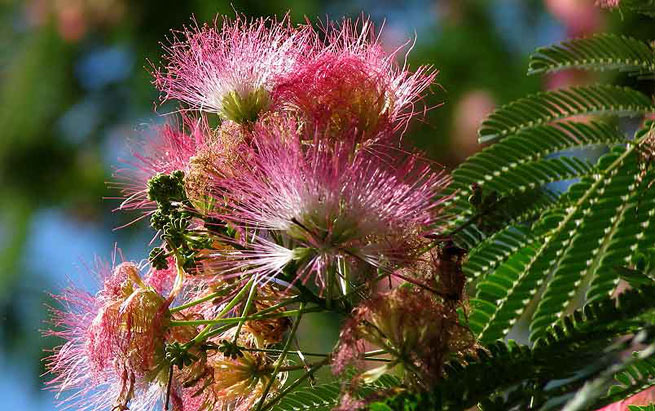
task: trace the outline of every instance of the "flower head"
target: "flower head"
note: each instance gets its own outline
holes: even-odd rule
[[[46,360],[49,371],[54,377],[48,384],[62,396],[67,391],[73,391],[62,400],[62,405],[81,410],[106,408],[108,404],[114,404],[119,409],[126,409],[128,402],[133,410],[150,409],[162,398],[162,385],[167,369],[164,365],[163,347],[167,332],[167,323],[170,316],[165,299],[147,286],[140,279],[137,266],[131,263],[123,263],[112,269],[106,264],[98,263],[97,273],[104,286],[95,296],[72,286],[55,298],[64,305],[64,309],[52,309],[52,323],[59,329],[47,333],[62,338],[66,341]]]
[[[333,370],[338,373],[344,372],[346,366],[354,361],[363,360],[363,348],[365,343],[370,343],[387,351],[392,356],[392,361],[378,368],[366,372],[359,377],[365,379],[374,379],[398,365],[409,382],[422,387],[428,387],[440,378],[443,364],[449,355],[472,347],[473,339],[458,322],[457,312],[446,307],[427,291],[414,289],[404,286],[389,292],[377,295],[359,305],[345,324],[340,335],[340,342],[333,361]]]
[[[170,124],[155,127],[142,146],[133,150],[131,159],[122,160],[125,166],[117,169],[114,174],[116,180],[112,185],[120,190],[123,196],[123,200],[118,209],[123,210],[153,210],[157,205],[148,195],[148,181],[158,174],[168,174],[178,170],[188,170],[192,157],[203,150],[208,149],[209,143],[212,139],[207,125],[201,119],[195,120],[188,116],[184,116],[181,126]]]
[[[255,121],[261,112],[268,108],[270,101],[269,93],[280,77],[296,70],[298,62],[302,59],[309,40],[309,31],[305,29],[297,30],[291,28],[287,16],[282,21],[266,18],[249,20],[238,15],[233,21],[223,15],[220,27],[217,21],[213,26],[205,25],[201,27],[196,25],[181,32],[165,50],[166,67],[155,74],[155,84],[163,93],[163,100],[177,99],[188,104],[191,108],[219,114],[225,118],[240,123]]]
[[[181,401],[188,409],[199,410],[226,410],[245,411],[250,409],[264,395],[267,385],[271,384],[269,393],[274,393],[282,386],[286,378],[286,371],[273,376],[274,362],[266,353],[248,350],[254,338],[245,330],[239,333],[237,341],[238,346],[244,348],[229,353],[218,350],[207,351],[204,361],[204,372],[196,381],[184,383],[185,388],[182,392]],[[235,333],[231,330],[212,339],[217,342],[233,341]]]
[[[209,388],[213,397],[225,403],[238,402],[238,409],[249,409],[263,394],[264,389],[272,377],[272,369],[273,361],[263,353],[242,351],[243,355],[232,358],[219,354],[212,356],[209,361],[214,373],[213,378],[214,382]]]
[[[140,149],[133,150],[132,158],[123,160],[125,166],[116,170],[114,174],[116,180],[112,185],[121,191],[123,200],[117,210],[143,210],[151,214],[158,206],[149,192],[149,181],[159,175],[166,175],[182,171],[183,179],[181,186],[183,191],[179,196],[186,197],[200,211],[207,211],[212,205],[208,200],[208,182],[212,173],[228,176],[233,172],[233,164],[239,156],[240,146],[243,142],[243,134],[241,129],[233,123],[227,122],[216,129],[210,128],[204,119],[184,115],[181,125],[169,124],[156,127]]]
[[[427,230],[432,230],[439,216],[439,194],[449,181],[442,173],[433,171],[432,165],[417,156],[390,149],[352,151],[352,144],[327,144],[318,136],[313,144],[307,145],[297,132],[296,122],[290,121],[282,126],[256,129],[256,151],[249,166],[236,178],[217,182],[219,193],[229,204],[230,213],[219,217],[241,227],[268,230],[270,239],[261,235],[247,249],[224,253],[227,258],[239,262],[236,272],[248,265],[261,275],[275,275],[291,261],[299,263],[300,281],[314,275],[319,286],[326,287],[326,273],[341,264],[368,266],[395,265],[405,263],[414,251],[413,241]]]
[[[354,21],[345,18],[341,24],[328,23],[324,29],[325,43],[318,42],[311,59],[286,76],[273,93],[276,103],[295,112],[305,121],[312,132],[316,129],[326,130],[329,137],[338,138],[343,131],[355,128],[367,138],[385,136],[377,133],[382,130],[396,129],[403,126],[416,112],[416,103],[423,97],[423,93],[434,80],[436,73],[426,66],[421,66],[414,74],[404,66],[399,66],[395,60],[399,50],[388,53],[382,48],[371,21],[367,19]]]
[[[159,379],[162,384],[165,380],[164,375],[167,371],[164,355],[164,345],[170,318],[168,308],[169,302],[161,295],[144,283],[140,277],[138,267],[133,263],[126,262],[120,264],[113,269],[111,276],[106,279],[103,288],[97,295],[102,304],[87,331],[86,350],[92,364],[98,372],[109,369],[126,376],[132,386],[137,382],[147,383]],[[126,402],[131,400],[128,389],[125,396],[120,400]]]

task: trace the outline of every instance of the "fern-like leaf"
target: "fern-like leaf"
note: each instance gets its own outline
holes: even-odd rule
[[[648,44],[640,40],[630,37],[611,34],[598,34],[588,38],[575,39],[546,47],[539,48],[530,58],[528,74],[546,73],[565,69],[574,68],[592,70],[617,70],[635,73],[655,73],[655,50]]]
[[[470,185],[474,183],[481,185],[506,171],[516,168],[523,164],[540,160],[559,152],[576,148],[594,145],[612,145],[625,142],[625,137],[616,127],[600,122],[581,123],[577,122],[562,122],[550,125],[545,125],[525,130],[486,148],[481,152],[472,156],[453,171],[453,180],[452,187],[460,197],[470,195]]]
[[[626,369],[616,373],[614,376],[615,383],[609,389],[606,395],[594,403],[594,410],[608,404],[616,402],[638,393],[655,385],[655,357],[650,356],[632,362]]]
[[[655,106],[647,96],[633,89],[609,85],[594,85],[583,87],[575,87],[538,93],[518,100],[501,107],[489,115],[479,130],[479,139],[481,143],[491,142],[517,133],[522,130],[532,128],[555,121],[578,115],[597,114],[628,115],[637,115],[655,111]]]
[[[587,285],[592,284],[587,297],[594,299],[607,295],[618,279],[614,265],[626,265],[626,253],[637,247],[642,239],[636,233],[652,220],[655,204],[650,193],[644,196],[636,190],[635,180],[638,173],[637,148],[646,135],[641,132],[636,135],[636,142],[625,148],[618,146],[599,161],[596,171],[572,186],[557,206],[544,213],[538,223],[531,228],[530,234],[513,239],[515,252],[511,254],[506,251],[488,252],[489,244],[484,242],[480,255],[476,249],[472,251],[472,267],[465,270],[474,275],[481,275],[481,270],[493,268],[477,285],[477,294],[471,301],[473,310],[469,318],[471,328],[485,343],[504,336],[527,308],[529,302],[543,290],[543,298],[537,307],[531,324],[532,340],[537,339],[560,316],[572,307],[576,297],[582,298]],[[485,262],[485,256],[491,257]]]
[[[493,271],[496,266],[504,261],[511,255],[525,246],[529,239],[528,235],[529,231],[526,227],[516,226],[509,226],[504,229],[496,233],[477,246],[468,256],[462,268],[469,281],[480,278],[483,278],[485,274]]]
[[[495,144],[468,159],[453,172],[453,180],[450,189],[453,196],[450,202],[452,213],[457,216],[452,222],[452,227],[457,227],[463,224],[476,213],[467,199],[472,194],[471,187],[475,184],[485,192],[495,191],[502,197],[516,197],[516,203],[522,205],[520,209],[500,223],[504,226],[523,217],[529,217],[541,212],[553,204],[554,197],[547,192],[534,189],[541,184],[581,176],[585,171],[580,167],[577,172],[560,173],[557,169],[558,162],[570,161],[560,159],[553,161],[549,157],[561,152],[577,148],[601,145],[604,146],[625,143],[625,137],[616,127],[600,122],[581,123],[577,122],[562,122],[557,124],[545,125],[522,131]],[[458,242],[470,249],[487,235],[477,225],[471,225],[458,233]],[[526,174],[544,167],[548,170],[546,172],[550,177],[545,178],[541,172],[524,178]],[[527,197],[521,199],[520,192],[525,192]],[[550,164],[554,165],[555,169],[549,170]],[[504,203],[503,208],[512,212]],[[525,190],[532,190],[532,194]]]
[[[328,411],[338,404],[341,391],[341,384],[338,382],[333,382],[318,385],[314,387],[306,387],[292,392],[283,397],[272,409],[278,411],[305,410]]]
[[[320,411],[327,411],[331,410],[338,405],[341,394],[342,383],[337,381],[317,385],[313,387],[306,387],[292,392],[283,397],[273,408],[274,411],[299,411],[303,410]],[[383,375],[373,383],[362,386],[358,390],[358,395],[365,397],[379,391],[399,386],[401,381],[394,376],[388,375]]]
[[[596,185],[597,189],[578,203],[579,207],[571,214],[566,225],[553,236],[557,249],[545,250],[544,256],[550,254],[551,263],[541,265],[545,268],[540,274],[543,278],[554,267],[531,322],[531,339],[538,338],[557,318],[563,314],[569,305],[576,300],[576,293],[586,279],[591,278],[604,258],[609,246],[615,238],[624,234],[621,230],[626,231],[624,222],[632,219],[627,215],[634,210],[626,200],[634,189],[637,169],[636,155],[621,155],[612,161],[622,163],[611,172],[607,174],[602,182]],[[633,236],[632,243],[637,241]]]
[[[538,409],[550,399],[561,397],[565,398],[584,384],[594,362],[601,366],[609,365],[617,353],[642,341],[648,341],[655,332],[644,317],[655,309],[655,301],[652,297],[655,288],[647,287],[641,290],[630,290],[615,300],[607,298],[587,306],[559,320],[538,339],[532,348],[512,342],[497,341],[489,344],[485,350],[478,350],[477,356],[449,363],[445,370],[446,376],[431,393],[417,394],[402,394],[384,401],[391,409],[430,409],[453,410],[467,409],[479,403],[486,405],[483,409],[500,410],[522,410],[531,407]],[[617,336],[639,333],[639,338],[626,339],[620,344],[615,343]],[[544,390],[547,385],[553,388]]]
[[[624,210],[614,224],[614,229],[605,238],[605,242],[592,278],[586,296],[586,301],[592,301],[609,296],[614,289],[620,277],[616,268],[629,264],[634,253],[642,247],[648,247],[647,241],[652,245],[655,240],[653,232],[655,223],[653,216],[655,209],[655,190],[641,190],[636,186],[634,191],[629,197],[625,204]]]

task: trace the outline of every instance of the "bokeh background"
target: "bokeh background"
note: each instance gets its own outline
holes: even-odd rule
[[[165,121],[152,104],[158,97],[146,67],[159,61],[160,45],[170,30],[188,23],[193,14],[198,21],[211,21],[217,13],[233,15],[235,11],[251,16],[282,14],[291,9],[292,19],[368,15],[384,26],[382,41],[390,49],[415,38],[409,65],[432,64],[441,72],[426,105],[431,108],[424,120],[407,131],[407,141],[420,147],[434,159],[451,168],[478,148],[475,132],[480,120],[497,105],[539,90],[592,81],[589,75],[573,72],[544,78],[526,76],[527,54],[537,46],[598,31],[626,32],[641,38],[655,38],[653,22],[620,12],[607,13],[594,7],[593,0],[360,0],[352,1],[304,0],[234,1],[207,0],[0,0],[0,410],[53,410],[53,394],[43,390],[43,352],[58,342],[41,336],[49,294],[62,288],[70,278],[93,287],[85,268],[97,256],[108,258],[117,243],[127,258],[137,260],[147,257],[147,244],[153,234],[144,223],[114,230],[134,217],[110,212],[117,204],[106,185],[119,158],[128,152],[130,141],[137,141],[149,124]],[[315,337],[334,334],[335,325],[318,321],[313,324]]]

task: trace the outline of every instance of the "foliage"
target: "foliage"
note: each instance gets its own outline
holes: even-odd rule
[[[343,384],[338,381],[321,384],[295,391],[285,396],[277,403],[273,409],[279,411],[306,410],[329,410],[338,405],[340,395],[342,391]],[[372,383],[363,386],[358,389],[359,394],[364,397],[374,394],[378,392],[398,386],[400,382],[396,377],[389,375],[384,375]]]
[[[653,98],[633,89],[600,84],[538,93],[498,108],[482,124],[479,133],[481,143],[494,143],[464,162],[453,172],[451,233],[460,245],[469,250],[463,269],[474,295],[470,302],[469,325],[483,346],[476,355],[450,364],[443,381],[432,390],[419,394],[405,392],[373,405],[371,409],[466,409],[478,404],[483,410],[536,409],[594,409],[623,399],[653,385],[655,378],[653,348],[633,343],[652,344],[653,280],[644,262],[655,239],[655,174],[651,168],[655,122],[645,121],[632,137],[625,135],[610,117],[630,116],[654,112]],[[654,50],[648,42],[622,36],[602,34],[538,49],[530,60],[528,74],[552,72],[572,68],[587,70],[612,70],[642,75],[654,72]],[[531,346],[501,342],[517,324],[529,324]],[[606,153],[597,159],[580,160],[580,154],[593,147],[605,147]],[[621,2],[622,10],[653,11],[646,2]],[[634,288],[614,302],[613,293],[622,278]],[[617,354],[632,347],[638,352],[622,361]],[[606,117],[580,121],[578,116],[594,114]],[[521,208],[508,207],[514,200],[521,204]],[[533,199],[526,207],[526,192]]]
[[[445,378],[431,391],[411,400],[416,409],[466,409],[479,403],[487,410],[525,409],[529,406],[538,409],[543,405],[548,409],[555,407],[547,402],[559,404],[570,394],[576,391],[614,360],[615,355],[625,349],[651,340],[654,329],[646,315],[655,308],[651,296],[655,289],[651,286],[640,290],[632,290],[623,295],[616,301],[609,299],[590,304],[561,319],[530,347],[510,341],[496,341],[479,350],[475,356],[448,364]],[[655,376],[654,361],[651,348],[643,350],[648,356],[632,362],[627,360],[620,371],[616,371],[616,383],[609,392],[600,390],[588,395],[585,400],[600,404],[614,401],[651,385]],[[410,393],[405,393],[384,401],[393,408],[415,396]],[[631,339],[617,342],[616,336],[634,335]]]
[[[574,68],[592,70],[609,70],[613,69],[632,73],[643,74],[655,72],[655,56],[652,46],[645,42],[629,37],[610,34],[599,34],[588,38],[575,39],[548,47],[539,48],[532,57],[529,66],[529,74],[544,73],[569,68]]]

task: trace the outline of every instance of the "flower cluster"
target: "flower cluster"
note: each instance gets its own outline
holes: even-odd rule
[[[50,386],[58,392],[64,405],[78,409],[151,410],[159,404],[173,410],[239,410],[268,408],[281,397],[288,371],[306,370],[305,379],[330,361],[339,373],[348,364],[374,359],[386,364],[356,377],[365,382],[384,372],[400,372],[410,386],[421,388],[440,378],[443,361],[473,344],[456,317],[463,296],[458,256],[429,241],[439,235],[449,177],[433,162],[402,146],[401,137],[411,119],[422,112],[418,107],[437,72],[424,66],[413,72],[395,62],[399,51],[385,52],[369,20],[329,22],[317,30],[308,24],[294,25],[287,18],[249,20],[239,16],[175,32],[171,44],[165,47],[164,66],[154,70],[154,84],[162,93],[162,101],[178,101],[180,121],[155,128],[143,146],[116,171],[116,184],[123,196],[118,210],[140,211],[157,233],[160,242],[151,252],[147,264],[125,263],[99,266],[100,290],[95,296],[72,286],[57,297],[64,307],[53,311],[54,334],[66,340],[49,358]],[[317,310],[349,315],[335,353],[325,353],[322,361],[310,363],[295,339],[301,317]],[[354,388],[345,394],[352,403],[362,402]],[[393,290],[381,292],[382,279],[388,279]],[[364,351],[369,344],[379,348],[372,354]]]

